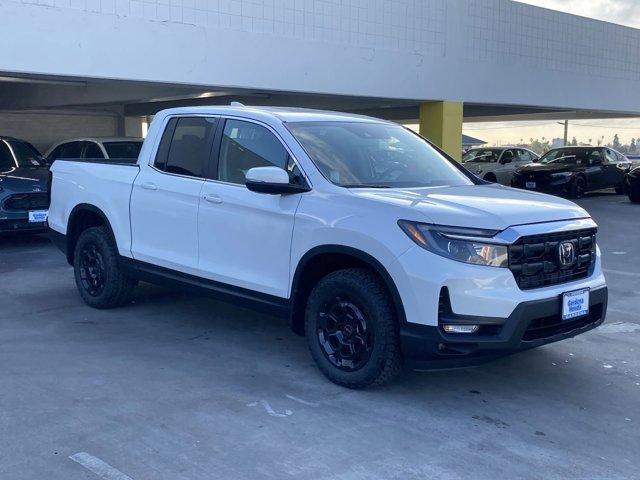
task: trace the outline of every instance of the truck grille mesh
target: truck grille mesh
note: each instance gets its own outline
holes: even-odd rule
[[[588,277],[595,262],[596,254],[596,228],[575,231],[546,234],[522,237],[514,244],[509,247],[509,266],[520,288],[524,290],[565,283]],[[561,266],[559,248],[562,242],[572,242],[575,253],[575,262],[569,266]]]

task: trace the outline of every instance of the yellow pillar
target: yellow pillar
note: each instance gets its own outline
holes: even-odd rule
[[[425,102],[420,105],[419,134],[428,139],[455,159],[461,161],[462,146],[463,102],[446,102]]]

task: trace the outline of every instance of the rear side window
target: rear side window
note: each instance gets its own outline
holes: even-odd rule
[[[84,158],[91,159],[104,159],[104,155],[99,147],[96,143],[92,142],[85,142]]]
[[[218,180],[236,184],[244,184],[247,171],[252,168],[257,167],[274,166],[288,170],[292,179],[301,174],[295,165],[290,159],[287,151],[277,137],[266,128],[251,122],[232,120],[227,120],[225,126],[221,142],[218,169]]]
[[[81,158],[82,154],[82,142],[71,142],[65,144],[61,146],[61,150],[59,156],[56,158],[63,159],[77,159]]]
[[[128,142],[123,141],[119,142],[104,142],[103,145],[110,159],[137,159],[140,153],[143,143],[138,141],[134,141]]]
[[[182,117],[170,120],[163,135],[155,163],[155,167],[168,173],[203,178],[205,169],[210,157],[217,119],[209,117]]]
[[[0,172],[5,172],[12,169],[16,167],[14,160],[8,147],[4,141],[0,140]]]

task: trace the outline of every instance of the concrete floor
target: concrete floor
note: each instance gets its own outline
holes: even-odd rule
[[[0,239],[0,478],[10,480],[134,479],[290,479],[563,478],[638,478],[640,474],[640,257],[640,207],[619,196],[604,193],[581,201],[601,225],[599,240],[611,289],[610,312],[606,326],[580,337],[501,360],[474,369],[408,374],[392,385],[372,391],[349,391],[331,384],[315,369],[303,339],[290,333],[285,322],[207,299],[175,293],[149,286],[139,288],[135,304],[113,311],[94,311],[82,304],[74,286],[71,268],[44,237]]]

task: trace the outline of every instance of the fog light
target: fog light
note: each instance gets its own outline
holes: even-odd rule
[[[479,330],[479,325],[444,325],[443,328],[446,333],[452,333],[467,334],[474,333]]]

